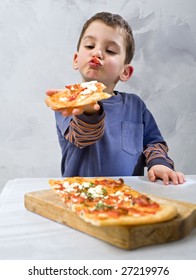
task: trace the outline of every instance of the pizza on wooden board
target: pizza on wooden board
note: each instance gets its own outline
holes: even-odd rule
[[[96,226],[106,226],[129,225],[137,225],[157,223],[173,219],[177,214],[177,210],[175,206],[167,204],[160,204],[153,200],[145,194],[139,192],[124,183],[123,179],[115,180],[111,178],[102,177],[96,178],[71,177],[60,180],[49,180],[49,184],[51,188],[63,201],[68,209],[76,213],[83,220]]]
[[[48,106],[54,110],[60,110],[66,108],[78,107],[83,106],[88,104],[92,104],[101,100],[110,98],[111,96],[112,95],[102,91],[106,88],[104,84],[100,82],[95,81],[91,81],[89,82],[85,82],[77,84],[70,85],[65,87],[64,91],[59,91],[56,93],[46,98],[45,101]]]

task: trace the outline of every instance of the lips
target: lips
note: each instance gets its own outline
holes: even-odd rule
[[[103,66],[103,65],[99,58],[98,58],[94,56],[89,62],[90,65],[94,67]]]

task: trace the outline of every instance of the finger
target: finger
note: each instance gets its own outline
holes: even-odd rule
[[[72,115],[79,115],[83,113],[84,109],[83,107],[80,108],[79,106],[78,108],[74,108],[72,111]]]
[[[66,117],[70,116],[71,114],[72,116],[72,112],[73,108],[69,108],[61,110],[61,114]]]
[[[177,185],[178,183],[178,177],[176,173],[177,172],[172,171],[169,175],[169,177],[171,181],[174,185]]]
[[[68,117],[66,116],[72,115],[77,116],[75,115],[79,115],[85,112],[86,111],[93,113],[94,111],[98,111],[100,109],[100,105],[97,103],[92,103],[94,104],[89,104],[84,106],[80,106],[72,108],[67,108],[62,110],[62,115]]]
[[[177,174],[178,183],[181,184],[183,184],[186,180],[185,175],[183,173],[179,172],[175,173]]]
[[[169,176],[171,180],[174,185],[182,184],[186,181],[185,178],[184,174],[180,172],[171,171],[173,172],[169,173]]]
[[[148,172],[148,177],[151,182],[155,182],[156,178],[156,177],[153,170],[150,169]]]
[[[78,115],[82,114],[84,110],[84,108],[82,105],[81,107],[77,107],[73,108],[73,107],[62,109],[64,110],[61,110],[62,115],[67,117],[71,115],[75,116]]]
[[[57,89],[48,89],[50,90],[46,90],[46,95],[51,96],[63,90]]]
[[[166,173],[162,175],[162,179],[164,184],[167,185],[169,184],[169,177],[167,173]]]
[[[97,102],[95,105],[94,103],[93,109],[97,111],[101,110],[100,109],[100,106]]]

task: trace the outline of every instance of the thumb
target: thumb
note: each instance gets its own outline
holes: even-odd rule
[[[65,90],[59,89],[49,89],[45,91],[46,95],[51,96],[59,92],[63,91]]]

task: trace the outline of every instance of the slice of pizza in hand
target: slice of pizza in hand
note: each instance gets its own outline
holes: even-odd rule
[[[167,204],[161,204],[153,200],[148,196],[133,189],[130,186],[126,185],[122,179],[116,180],[103,177],[95,178],[71,177],[61,180],[49,180],[49,184],[55,193],[59,195],[69,210],[74,212],[83,220],[96,226],[110,226],[133,225],[137,225],[157,223],[167,221],[173,219],[177,214],[177,209],[175,206]]]
[[[65,90],[57,92],[51,96],[48,96],[45,101],[48,106],[54,110],[59,110],[67,108],[71,108],[83,106],[88,104],[92,104],[104,99],[108,99],[112,95],[102,91],[107,87],[103,84],[103,83],[95,81],[91,81],[89,82],[85,82],[78,84],[70,85],[65,87]]]

